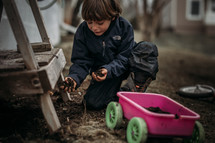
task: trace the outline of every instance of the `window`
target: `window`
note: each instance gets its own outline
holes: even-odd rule
[[[199,7],[200,9],[200,2],[198,1],[192,1],[191,4],[191,15],[193,15],[198,16],[200,12]]]
[[[201,20],[203,19],[204,9],[204,0],[187,0],[186,5],[186,18],[189,20]]]
[[[212,12],[215,12],[215,0],[211,0],[211,8]]]

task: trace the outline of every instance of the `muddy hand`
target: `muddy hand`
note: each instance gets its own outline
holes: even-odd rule
[[[107,69],[103,68],[102,68],[100,69],[99,69],[96,71],[92,73],[92,75],[93,79],[99,82],[105,80],[107,75]]]
[[[73,78],[67,77],[66,76],[65,81],[61,82],[59,85],[60,89],[64,90],[66,93],[66,91],[70,93],[71,92],[75,91],[75,88],[77,84],[75,81],[76,80],[71,79]]]

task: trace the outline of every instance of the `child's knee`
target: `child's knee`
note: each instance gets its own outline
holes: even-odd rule
[[[96,100],[86,99],[85,100],[86,104],[86,108],[90,110],[99,110],[105,108],[105,103],[101,103],[101,101],[99,102],[94,101]]]

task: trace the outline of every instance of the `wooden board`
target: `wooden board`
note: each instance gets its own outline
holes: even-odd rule
[[[25,65],[23,61],[23,59],[21,53],[18,52],[13,50],[6,50],[4,51],[0,51],[0,73],[10,72],[19,71],[27,70]],[[56,55],[59,50],[58,48],[54,48],[50,51],[43,52],[39,52],[35,53],[35,57],[36,61],[39,65],[39,66],[43,66],[48,65],[48,64],[52,59],[52,58],[56,56]]]
[[[50,96],[48,93],[46,93],[40,96],[40,105],[44,116],[49,128],[51,132],[51,133],[56,131],[61,127],[60,122],[58,118],[54,107]]]
[[[43,89],[39,81],[39,76],[36,70],[34,71],[16,72],[11,73],[7,74],[0,74],[0,89],[1,97],[6,97],[6,98],[15,94],[18,95],[24,95],[39,94],[43,94]]]
[[[43,87],[45,87],[44,90],[46,91],[52,89],[54,89],[56,84],[59,79],[61,75],[61,73],[66,63],[66,60],[63,53],[62,49],[59,49],[59,51],[50,62],[47,66],[41,67],[39,71],[38,72],[40,76],[41,82]]]
[[[39,61],[47,62],[47,65],[41,67],[40,69],[36,70],[27,70],[11,72],[4,72],[0,73],[0,92],[4,95],[0,95],[1,96],[6,96],[15,94],[18,95],[24,95],[41,94],[45,93],[49,90],[54,90],[55,86],[61,75],[61,73],[66,63],[66,62],[62,49],[53,49],[52,52],[54,53],[46,52],[40,53],[40,55],[36,55],[36,59]]]
[[[34,53],[39,52],[51,51],[52,47],[53,46],[49,43],[45,42],[37,42],[35,43],[31,43],[32,48],[34,52]],[[17,47],[17,51],[20,52],[20,49],[18,44]]]

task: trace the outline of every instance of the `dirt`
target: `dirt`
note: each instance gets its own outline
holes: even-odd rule
[[[56,133],[50,134],[39,105],[38,97],[31,98],[27,97],[14,98],[9,100],[0,100],[0,142],[4,143],[27,142],[34,143],[38,142],[51,143],[58,143],[62,142],[69,143],[82,143],[93,142],[98,143],[105,142],[122,143],[126,142],[126,127],[128,123],[128,120],[124,119],[123,124],[119,129],[113,130],[108,129],[105,124],[105,109],[98,111],[85,110],[82,100],[90,81],[91,77],[89,75],[79,89],[71,94],[71,101],[65,103],[59,94],[54,94],[52,97],[53,102],[62,126]],[[208,143],[214,142],[215,138],[215,102],[213,97],[197,99],[186,98],[178,95],[177,92],[181,87],[199,84],[206,84],[215,87],[215,64],[214,39],[215,37],[199,36],[182,36],[164,33],[160,38],[155,40],[154,43],[158,46],[159,56],[159,71],[156,79],[149,86],[146,92],[151,92],[165,95],[197,113],[201,116],[199,120],[203,125],[205,132],[205,142]],[[72,36],[63,37],[62,42],[58,47],[62,48],[66,57],[67,63],[63,72],[65,76],[69,69],[72,46]],[[147,142],[152,143],[160,142],[167,143],[181,143],[183,138],[177,137],[165,138],[150,137]],[[138,39],[138,35],[136,35],[136,39]]]
[[[105,76],[104,75],[103,73],[102,75],[102,69],[99,69],[95,71],[95,75],[101,77]]]
[[[65,89],[66,87],[69,88],[73,89],[74,87],[74,81],[72,79],[68,78],[67,82],[65,81],[60,82],[58,85],[59,88]]]
[[[144,108],[152,112],[156,113],[169,114],[171,113],[164,111],[159,108],[161,107],[147,107],[149,108]]]

